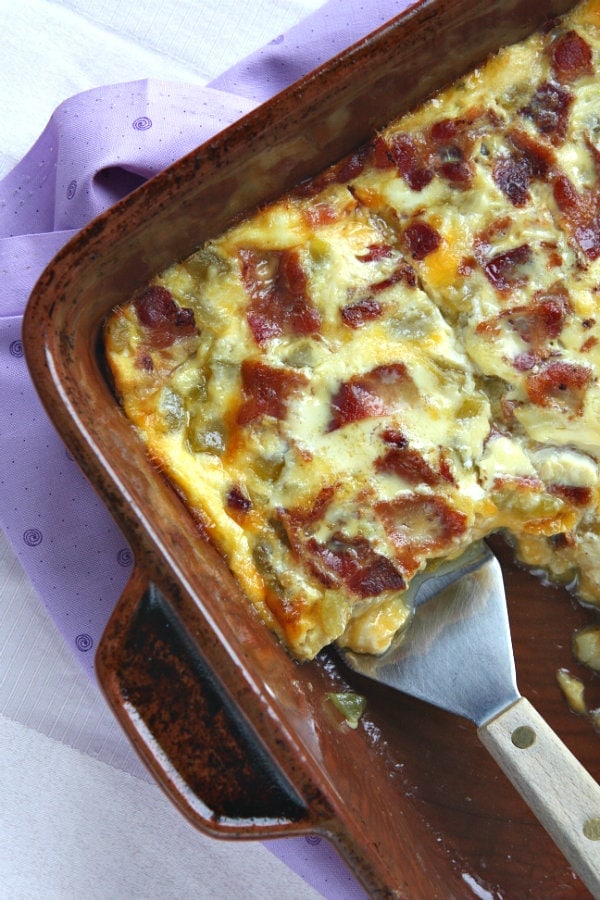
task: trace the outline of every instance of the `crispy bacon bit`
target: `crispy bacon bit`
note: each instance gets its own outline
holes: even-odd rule
[[[382,433],[382,438],[385,443],[392,447],[400,449],[406,449],[408,446],[408,440],[404,433],[399,429],[390,427],[385,429]]]
[[[486,276],[494,288],[501,293],[506,293],[525,284],[527,279],[519,270],[531,259],[531,250],[529,244],[523,244],[515,248],[495,256],[484,265],[484,269]]]
[[[492,175],[494,182],[516,208],[524,206],[529,200],[529,188],[533,179],[544,179],[548,176],[554,161],[554,156],[551,150],[537,142],[524,132],[515,129],[509,136],[512,151],[507,155],[497,157],[493,166]]]
[[[385,454],[375,460],[375,468],[378,473],[395,475],[409,484],[416,486],[422,484],[433,486],[440,484],[444,479],[439,471],[434,470],[416,449],[392,447]]]
[[[242,361],[241,372],[243,400],[237,415],[238,424],[245,425],[264,415],[268,415],[280,420],[284,419],[287,413],[287,401],[292,394],[307,383],[306,377],[301,373],[294,370],[272,367],[259,361],[247,360]]]
[[[494,182],[515,207],[524,207],[529,199],[529,187],[531,179],[531,171],[528,159],[520,154],[511,154],[511,155],[498,157],[495,161],[493,166],[492,175]]]
[[[596,188],[578,193],[569,178],[564,173],[556,176],[553,182],[553,192],[558,208],[565,219],[566,225],[574,241],[585,255],[591,260],[600,259],[600,200]]]
[[[526,306],[513,307],[500,313],[500,318],[505,318],[525,342],[530,344],[539,357],[539,353],[546,345],[548,341],[555,340],[562,332],[567,315],[571,308],[568,293],[562,285],[558,284],[547,291],[536,292],[530,304]]]
[[[591,370],[584,366],[564,361],[548,362],[541,371],[532,373],[526,377],[526,390],[531,401],[537,405],[544,406],[557,406],[576,414],[581,413],[585,391],[591,380]]]
[[[461,259],[458,266],[458,274],[464,277],[468,277],[473,274],[477,265],[476,259],[472,256],[468,256]]]
[[[560,85],[549,82],[544,82],[536,90],[532,96],[529,104],[520,110],[523,115],[533,121],[539,132],[547,136],[551,143],[556,146],[562,143],[566,135],[570,111],[573,100],[573,96],[570,91]]]
[[[282,334],[309,335],[318,332],[322,321],[308,294],[306,275],[297,252],[292,250],[258,252],[252,249],[241,249],[240,254],[243,281],[251,299],[246,318],[257,344],[263,344],[272,338]]]
[[[375,243],[369,245],[364,253],[362,253],[356,257],[359,262],[366,262],[377,261],[383,259],[390,258],[394,252],[393,247],[388,244],[379,243]]]
[[[580,76],[593,74],[592,57],[592,51],[590,45],[575,31],[571,30],[558,38],[550,47],[551,64],[555,77],[561,82],[573,82]]]
[[[302,208],[302,218],[309,228],[314,229],[329,224],[338,220],[339,216],[338,210],[330,203],[322,202],[320,203],[312,203]]]
[[[523,492],[538,492],[544,489],[543,483],[537,476],[502,474],[495,477],[493,483],[493,491],[502,491],[508,489],[511,491],[517,490]]]
[[[408,248],[414,259],[421,261],[428,255],[438,249],[441,243],[441,237],[438,231],[425,221],[419,220],[415,220],[406,227],[403,236]]]
[[[411,135],[404,133],[399,133],[394,136],[388,149],[391,157],[398,171],[412,190],[420,191],[429,184],[434,176],[434,172],[429,162],[428,151],[424,138],[420,135]]]
[[[299,534],[308,532],[310,526],[320,521],[335,496],[338,485],[332,484],[321,488],[310,507],[306,507],[289,510],[278,509],[278,515],[284,527],[292,546],[296,546]]]
[[[477,260],[482,264],[486,254],[490,252],[493,247],[496,240],[509,234],[513,221],[510,216],[502,216],[492,220],[486,228],[476,234],[474,240],[474,244]]]
[[[557,496],[576,507],[583,507],[588,505],[592,499],[592,490],[589,486],[558,485],[551,485],[548,489],[551,494]]]
[[[325,541],[318,541],[312,532],[321,521],[337,490],[337,485],[329,485],[321,489],[310,508],[279,509],[277,513],[293,552],[326,587],[336,587],[343,586],[360,597],[377,596],[387,590],[401,590],[405,588],[405,581],[394,562],[376,551],[364,536],[349,537],[338,530]]]
[[[252,501],[243,491],[239,485],[233,485],[229,490],[226,497],[226,506],[230,509],[236,512],[246,512],[252,508]]]
[[[344,184],[359,176],[363,170],[368,157],[369,148],[365,146],[354,153],[344,160],[336,170],[335,181]]]
[[[380,417],[396,409],[399,403],[413,403],[418,396],[417,389],[404,364],[398,362],[377,367],[367,373],[353,377],[346,382],[342,382],[332,399],[331,406],[332,416],[326,431],[330,432],[348,424],[370,417]]]
[[[454,480],[446,459],[438,470],[434,469],[416,449],[410,448],[406,437],[400,430],[393,428],[386,428],[382,434],[382,439],[388,446],[387,452],[375,460],[375,470],[381,474],[388,474],[395,475],[412,485],[425,484],[429,486],[435,486],[444,481],[450,482]]]
[[[196,333],[194,314],[192,309],[179,307],[168,290],[164,287],[159,285],[150,285],[135,298],[133,303],[139,322],[151,333],[150,341],[152,346],[156,348],[164,348],[169,346],[179,339]]]
[[[591,351],[598,343],[598,338],[594,336],[590,336],[580,347],[580,352],[586,353]]]
[[[468,188],[472,181],[474,171],[474,167],[472,161],[458,160],[444,162],[440,164],[440,174],[450,182],[456,186],[463,188]]]
[[[411,265],[403,261],[401,261],[391,274],[386,278],[369,286],[370,293],[379,293],[399,283],[403,282],[413,288],[416,284],[416,273]]]
[[[389,146],[381,135],[377,135],[375,139],[373,140],[371,150],[371,161],[375,168],[380,169],[386,169],[393,168],[395,165]]]
[[[341,310],[341,316],[344,323],[348,326],[355,329],[362,327],[366,322],[374,320],[380,317],[383,311],[383,307],[378,301],[373,298],[368,297],[345,306]]]
[[[451,507],[444,498],[436,496],[422,496],[415,493],[409,496],[381,502],[376,505],[376,511],[390,539],[394,545],[396,558],[406,576],[413,575],[424,558],[438,556],[466,531],[467,519],[463,513]]]
[[[512,364],[516,371],[523,372],[531,371],[534,367],[540,363],[541,359],[537,353],[528,351],[517,355],[512,359]]]
[[[561,550],[571,548],[575,545],[575,539],[572,533],[561,533],[549,536],[547,539],[552,546],[554,550]]]
[[[137,366],[147,372],[150,373],[154,371],[154,364],[152,358],[149,354],[145,352],[138,353],[137,362]]]
[[[499,123],[493,111],[474,108],[458,118],[449,118],[437,121],[427,131],[411,133],[401,132],[391,136],[389,144],[379,137],[374,150],[375,164],[380,168],[389,168],[392,164],[413,191],[421,191],[437,176],[444,178],[453,186],[464,189],[472,185],[474,166],[471,157],[480,126],[496,127]]]
[[[403,590],[406,585],[404,578],[396,566],[391,560],[374,550],[369,541],[362,536],[348,537],[338,531],[324,543],[319,542],[314,538],[309,539],[301,552],[313,573],[327,588],[343,585],[350,591],[363,599],[372,596],[377,596],[385,591],[394,590]]]

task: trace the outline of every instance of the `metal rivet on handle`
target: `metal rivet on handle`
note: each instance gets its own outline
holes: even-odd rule
[[[526,749],[532,746],[536,739],[536,734],[533,728],[529,726],[519,726],[511,733],[511,739],[513,744],[520,749]]]
[[[594,818],[587,819],[583,826],[583,835],[590,840],[596,841],[600,841],[600,817],[594,817]]]

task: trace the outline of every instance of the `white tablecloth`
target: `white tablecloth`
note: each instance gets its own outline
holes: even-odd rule
[[[78,663],[45,610],[4,536],[0,533],[0,897],[16,898],[161,898],[261,898],[275,891],[279,899],[325,896],[362,897],[362,893],[343,865],[331,864],[329,846],[281,842],[272,845],[221,842],[199,835],[172,807],[141,766],[90,678]],[[3,121],[0,130],[0,178],[4,177],[31,147],[59,103],[79,92],[102,85],[150,78],[204,85],[250,53],[264,45],[322,4],[323,0],[218,0],[168,0],[147,0],[143,5],[112,0],[0,0],[2,31],[0,82]]]

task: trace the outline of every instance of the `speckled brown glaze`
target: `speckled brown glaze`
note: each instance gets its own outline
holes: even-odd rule
[[[167,792],[196,826],[219,837],[269,837],[314,832],[330,839],[372,897],[473,897],[473,885],[495,897],[585,898],[586,891],[478,741],[469,723],[346,673],[333,653],[303,665],[293,661],[240,595],[226,565],[192,521],[177,495],[154,469],[114,399],[103,369],[99,333],[103,316],[166,265],[180,259],[254,205],[275,196],[361,144],[378,127],[398,115],[504,43],[520,39],[547,17],[565,11],[570,1],[426,0],[172,166],[87,227],[62,250],[40,279],[27,310],[23,333],[28,363],[43,402],[67,444],[130,539],[136,558],[135,572],[106,631],[98,657],[99,680],[125,731]],[[509,550],[497,544],[504,565],[520,687],[596,778],[600,775],[598,739],[588,723],[570,713],[555,683],[555,671],[562,666],[578,671],[568,647],[572,631],[589,616],[562,591],[547,588],[512,564]],[[368,696],[367,710],[356,732],[348,728],[327,698],[327,691],[352,688]]]

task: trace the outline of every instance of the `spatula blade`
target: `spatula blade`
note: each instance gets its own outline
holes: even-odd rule
[[[349,667],[363,675],[472,720],[479,726],[519,698],[502,574],[498,561],[485,542],[477,542],[462,556],[435,574],[423,578],[413,587],[414,616],[406,632],[381,657],[342,650],[342,656]]]

